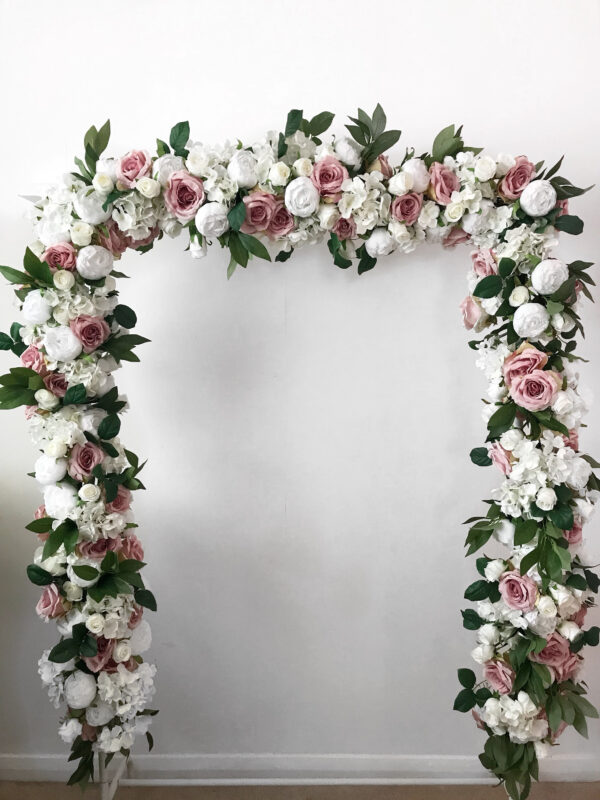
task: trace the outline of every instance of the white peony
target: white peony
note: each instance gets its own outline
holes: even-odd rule
[[[76,269],[85,278],[92,280],[97,280],[105,277],[109,275],[113,268],[113,257],[111,253],[108,249],[98,245],[88,245],[80,250],[77,256]]]
[[[65,477],[67,470],[67,461],[61,458],[56,459],[43,454],[39,456],[34,465],[35,477],[39,484],[44,486],[54,484],[60,481]]]
[[[61,291],[68,291],[73,287],[75,280],[73,273],[67,270],[61,269],[55,272],[53,278],[54,287]]]
[[[153,165],[153,177],[164,187],[166,186],[170,177],[173,172],[181,170],[184,168],[184,163],[181,157],[170,154],[166,154],[156,159]]]
[[[53,439],[49,441],[44,450],[45,455],[50,457],[54,459],[61,458],[65,456],[67,452],[67,445],[62,441],[58,439]]]
[[[285,204],[290,213],[296,216],[305,218],[310,216],[315,213],[319,206],[320,195],[317,189],[308,177],[298,177],[291,181],[288,185],[285,192]]]
[[[494,527],[493,534],[494,538],[500,543],[509,547],[513,547],[515,529],[515,525],[506,519],[502,519],[500,523]]]
[[[429,185],[430,179],[429,171],[421,158],[411,158],[402,165],[402,171],[412,176],[413,180],[413,184],[412,188],[414,192],[421,193],[425,192]]]
[[[499,640],[500,636],[498,628],[494,624],[486,623],[479,628],[477,632],[477,640],[484,645],[495,645]]]
[[[230,178],[241,188],[252,188],[258,183],[257,161],[255,157],[249,150],[237,150],[227,166],[227,172]]]
[[[360,165],[361,161],[362,148],[356,142],[344,136],[343,138],[337,139],[335,143],[335,153],[342,162],[350,166],[356,167]]]
[[[564,621],[559,624],[558,629],[559,633],[569,641],[573,641],[580,636],[581,632],[581,628],[573,621]]]
[[[70,234],[73,244],[82,247],[89,245],[91,241],[94,229],[90,224],[82,221],[76,221],[71,227]]]
[[[486,579],[491,582],[498,581],[501,576],[506,570],[506,565],[504,561],[500,559],[496,559],[489,562],[486,566],[484,572]]]
[[[549,314],[545,307],[537,303],[526,303],[517,308],[513,320],[513,327],[518,336],[525,338],[537,338],[545,331],[549,324]]]
[[[584,458],[577,457],[572,459],[568,476],[566,482],[570,487],[578,491],[582,491],[586,486],[593,470],[591,466]]]
[[[59,726],[58,733],[62,741],[68,744],[72,744],[77,737],[82,733],[82,725],[80,721],[73,718],[71,718],[66,720]]]
[[[69,484],[47,485],[43,492],[44,503],[48,516],[52,517],[56,519],[63,520],[75,509],[77,497],[76,488]]]
[[[380,227],[374,229],[370,236],[366,241],[365,248],[368,254],[374,258],[390,254],[395,248],[395,240],[386,228]]]
[[[48,357],[53,361],[67,362],[73,360],[79,356],[82,351],[82,343],[76,336],[68,326],[49,327],[46,331],[43,342]]]
[[[555,292],[569,277],[569,271],[567,265],[558,259],[550,258],[538,263],[531,275],[531,283],[533,288],[538,294],[545,295],[549,295]]]
[[[28,293],[23,302],[22,311],[25,321],[30,324],[43,324],[49,319],[52,313],[51,307],[39,289]]]
[[[388,190],[392,195],[401,196],[411,191],[414,184],[414,176],[409,172],[400,171],[396,173],[389,179],[388,186]]]
[[[228,212],[227,206],[221,203],[215,202],[209,202],[201,206],[196,215],[195,220],[195,224],[197,229],[200,234],[210,239],[220,236],[229,229]]]
[[[512,291],[508,299],[509,304],[513,307],[518,307],[529,301],[529,292],[526,286],[516,286]]]
[[[269,180],[273,186],[282,186],[286,184],[290,176],[290,167],[285,163],[280,161],[272,165],[269,171]]]
[[[541,510],[546,511],[553,509],[557,501],[557,497],[555,491],[551,488],[541,488],[536,495],[536,504]]]
[[[480,644],[475,648],[471,651],[471,655],[474,661],[479,664],[484,664],[492,658],[494,654],[494,649],[492,645],[488,644]]]
[[[80,422],[81,430],[96,436],[98,435],[98,427],[101,421],[107,416],[107,412],[98,408],[89,408],[81,414]]]
[[[496,161],[491,157],[487,155],[481,155],[476,158],[474,168],[474,174],[477,179],[482,182],[486,182],[495,177],[497,165]]]
[[[545,215],[555,208],[557,201],[557,195],[556,191],[549,180],[534,180],[527,185],[520,196],[520,206],[530,217],[540,217]]]
[[[77,670],[66,679],[64,689],[66,702],[71,709],[80,709],[85,708],[92,703],[96,695],[96,681],[93,675]]]
[[[106,725],[115,716],[115,712],[112,706],[106,703],[100,701],[94,706],[87,707],[85,715],[87,722],[94,727]]]
[[[200,259],[204,258],[207,254],[207,244],[204,238],[201,242],[198,236],[190,236],[190,242],[189,251],[192,258],[196,259]]]
[[[85,187],[77,192],[73,200],[74,210],[81,220],[91,225],[98,225],[104,223],[110,218],[112,210],[112,205],[108,205],[106,211],[102,207],[105,201],[105,197],[89,187]]]

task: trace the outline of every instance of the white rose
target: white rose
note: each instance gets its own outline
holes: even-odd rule
[[[52,313],[51,307],[39,290],[33,290],[27,294],[23,303],[22,312],[26,322],[33,325],[45,323],[50,317]]]
[[[477,632],[477,640],[484,645],[494,645],[499,641],[500,635],[498,629],[494,624],[486,623],[479,628]]]
[[[562,416],[566,415],[572,412],[574,407],[573,399],[570,393],[567,391],[560,390],[557,393],[552,403],[551,408],[557,415]]]
[[[474,661],[479,664],[483,664],[490,660],[494,654],[494,649],[492,645],[486,644],[481,644],[472,650],[471,655]]]
[[[97,172],[93,179],[92,184],[97,193],[107,196],[113,190],[114,186],[113,178],[109,174]]]
[[[67,600],[71,602],[77,602],[81,600],[83,595],[83,591],[81,587],[77,586],[70,581],[66,580],[63,584],[62,588],[66,595]]]
[[[537,604],[537,609],[540,615],[547,618],[552,618],[556,617],[557,613],[556,605],[551,597],[547,595],[542,595],[539,600]]]
[[[541,510],[548,511],[555,507],[557,500],[556,492],[551,488],[541,488],[536,495],[536,504]]]
[[[88,707],[85,713],[86,719],[89,724],[95,727],[106,725],[115,716],[115,712],[112,706],[107,703],[98,702],[97,705]]]
[[[496,559],[489,562],[486,566],[484,572],[485,576],[488,581],[493,582],[498,581],[501,576],[506,570],[506,566],[504,561],[500,559]]]
[[[525,338],[534,339],[540,336],[549,325],[549,315],[545,307],[537,303],[526,303],[517,308],[513,320],[513,327],[518,336]]]
[[[414,184],[414,176],[409,172],[402,171],[395,174],[389,179],[388,186],[388,190],[392,195],[401,196],[411,191]]]
[[[57,439],[52,439],[46,446],[44,450],[45,455],[50,457],[54,459],[61,458],[65,456],[67,451],[67,447],[65,443]]]
[[[65,477],[67,470],[67,461],[61,458],[55,459],[44,454],[39,456],[34,465],[35,477],[39,484],[44,486],[54,484],[60,481]]]
[[[73,709],[80,709],[85,708],[92,703],[96,695],[96,681],[94,676],[84,672],[77,670],[65,680],[64,688],[65,698],[69,707]]]
[[[577,457],[571,460],[569,473],[566,482],[570,487],[578,491],[582,491],[587,484],[592,472],[592,467],[586,460],[580,457]]]
[[[109,204],[106,211],[102,207],[105,201],[105,197],[88,187],[85,187],[78,191],[73,200],[74,210],[82,221],[92,225],[98,225],[104,223],[110,218],[113,206]]]
[[[530,217],[540,217],[546,215],[556,206],[557,198],[556,190],[548,180],[533,180],[524,189],[520,197],[520,206]]]
[[[133,630],[129,641],[132,655],[140,655],[145,652],[150,648],[152,641],[152,636],[150,626],[146,620],[142,620]]]
[[[322,203],[319,208],[318,215],[321,228],[325,230],[331,230],[336,223],[340,218],[340,213],[336,205],[327,203]]]
[[[125,640],[120,640],[117,644],[113,652],[113,657],[116,662],[124,662],[128,661],[131,656],[131,648],[129,642]]]
[[[509,154],[500,153],[496,159],[497,163],[496,173],[495,177],[499,178],[504,176],[516,163],[515,157]]]
[[[227,166],[227,172],[230,178],[241,188],[253,188],[258,182],[257,161],[254,155],[248,150],[237,150]]]
[[[67,564],[67,574],[70,581],[76,585],[85,588],[92,586],[99,580],[100,574],[90,580],[83,579],[74,572],[74,566],[90,566],[97,570],[98,568],[98,563],[95,559],[82,558],[78,558],[75,563]]]
[[[567,265],[557,259],[552,258],[543,260],[535,267],[531,275],[531,283],[534,289],[538,294],[547,295],[554,293],[569,277],[569,273]]]
[[[295,175],[299,177],[307,177],[311,175],[312,169],[312,162],[307,158],[300,158],[293,162],[292,170]]]
[[[48,516],[52,517],[56,519],[63,520],[75,509],[77,496],[75,488],[69,484],[58,484],[56,485],[49,485],[44,488],[43,495],[44,503]]]
[[[85,623],[87,630],[96,635],[100,635],[104,629],[104,616],[99,613],[95,613],[90,615],[87,619]]]
[[[512,547],[513,545],[515,529],[515,525],[505,518],[500,523],[494,527],[493,534],[494,538],[500,543],[507,546]]]
[[[495,177],[497,167],[496,162],[494,159],[487,155],[483,155],[476,158],[474,169],[474,174],[477,179],[482,182],[486,182]]]
[[[571,621],[564,621],[558,625],[558,630],[561,635],[571,642],[578,638],[581,633],[581,629],[575,622]]]
[[[85,278],[92,280],[97,280],[105,277],[109,275],[113,268],[113,257],[111,253],[108,249],[98,245],[88,245],[80,250],[77,256],[76,269]]]
[[[57,361],[66,362],[71,361],[78,357],[82,351],[82,344],[68,326],[58,326],[47,329],[44,338],[44,347],[49,358],[53,361]]]
[[[184,168],[184,162],[181,157],[170,154],[166,154],[156,159],[153,165],[153,177],[164,187],[166,186],[170,177],[173,172],[181,170]]]
[[[78,246],[86,246],[90,244],[94,232],[94,228],[88,223],[81,221],[76,221],[71,227],[70,232],[72,243]]]
[[[80,721],[74,718],[66,719],[59,727],[58,732],[59,736],[64,743],[72,744],[77,737],[81,735],[82,729],[82,725]]]
[[[85,502],[96,502],[100,498],[101,492],[100,488],[96,484],[90,483],[86,483],[81,486],[78,492],[78,495],[81,500]]]
[[[366,241],[365,248],[368,254],[374,258],[381,256],[387,255],[392,252],[395,246],[395,242],[392,236],[386,228],[380,227],[374,229],[370,236]]]
[[[356,142],[344,136],[343,138],[337,139],[335,143],[335,153],[342,162],[350,166],[359,166],[361,162],[361,157],[362,149]]]
[[[285,193],[285,204],[290,213],[296,216],[305,218],[310,216],[318,209],[320,197],[318,191],[312,182],[308,177],[298,177],[291,181],[286,188]]]
[[[196,228],[200,234],[210,239],[220,236],[229,229],[228,212],[227,206],[221,203],[215,202],[206,202],[198,211],[195,218]]]
[[[429,185],[430,177],[428,170],[424,162],[419,158],[412,158],[405,162],[402,167],[402,171],[412,176],[413,180],[413,184],[412,189],[419,194],[425,192]]]
[[[155,198],[160,194],[161,188],[161,184],[155,179],[148,177],[144,177],[136,181],[136,190],[145,197],[149,199]]]
[[[290,174],[290,167],[281,161],[272,165],[269,171],[269,179],[272,185],[277,186],[282,186],[286,184]]]
[[[64,291],[68,291],[73,287],[75,280],[73,273],[67,270],[61,269],[54,273],[53,280],[54,286],[59,290]]]
[[[464,202],[457,201],[459,202],[452,202],[447,205],[444,210],[444,216],[446,220],[450,223],[455,223],[459,221],[463,215],[465,210]]]
[[[526,286],[516,286],[512,291],[508,299],[509,303],[512,307],[518,307],[528,302],[529,300],[529,292]]]
[[[60,403],[58,397],[51,392],[45,389],[40,389],[35,392],[34,397],[38,405],[41,409],[50,411],[56,408]]]

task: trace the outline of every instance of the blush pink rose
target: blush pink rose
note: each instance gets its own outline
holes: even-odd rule
[[[332,230],[337,236],[340,241],[349,240],[355,238],[357,229],[355,220],[352,217],[348,218],[340,217],[334,225]]]
[[[489,456],[496,467],[505,475],[509,475],[511,471],[512,467],[510,458],[510,454],[499,442],[495,442],[489,449]]]
[[[280,238],[291,232],[294,228],[295,224],[293,215],[287,209],[283,201],[278,201],[272,215],[271,221],[266,231],[267,235],[274,240]]]
[[[449,249],[461,244],[468,242],[470,240],[471,236],[459,226],[454,226],[442,241],[443,248]]]
[[[393,217],[399,221],[401,221],[408,225],[412,225],[418,219],[423,203],[423,195],[418,193],[411,192],[394,198],[390,210]]]
[[[557,682],[562,682],[574,678],[581,668],[583,659],[578,655],[574,653],[570,653],[569,657],[561,664],[553,668]]]
[[[34,517],[35,520],[41,519],[47,516],[46,512],[46,508],[44,504],[40,504],[42,505],[39,505],[35,512]]]
[[[517,377],[512,380],[509,390],[511,396],[517,405],[531,411],[537,411],[549,408],[561,384],[561,377],[552,370],[545,370],[536,369],[529,373]]]
[[[563,435],[562,438],[566,446],[570,447],[572,449],[577,452],[579,449],[579,440],[578,433],[577,429],[570,429],[568,436]]]
[[[104,459],[104,451],[98,446],[91,442],[87,442],[85,445],[77,444],[73,447],[69,458],[68,471],[69,475],[76,480],[83,481],[90,476],[94,467],[100,465]]]
[[[108,538],[104,539],[99,539],[95,541],[87,541],[79,544],[77,548],[81,557],[95,559],[103,559],[108,552],[119,552],[122,547],[122,541],[118,538]]]
[[[38,410],[38,406],[25,406],[24,408],[25,420],[29,420],[36,414]]]
[[[473,329],[480,319],[483,313],[481,308],[472,296],[468,295],[461,303],[460,306],[463,316],[463,321],[464,327],[468,330]]]
[[[98,650],[97,655],[92,657],[85,657],[83,660],[90,671],[96,673],[102,670],[108,663],[111,660],[114,649],[115,641],[114,639],[107,639],[102,636],[96,637]]]
[[[515,200],[519,198],[525,188],[533,178],[535,173],[535,165],[524,156],[517,157],[515,165],[509,169],[498,185],[498,190],[502,197],[508,200]]]
[[[149,175],[151,168],[151,159],[148,152],[140,150],[131,150],[118,161],[116,169],[117,182],[126,188],[134,188],[136,181],[141,178]]]
[[[46,372],[46,366],[44,357],[40,350],[33,345],[31,345],[26,348],[21,355],[21,361],[24,367],[31,369],[43,376]]]
[[[102,317],[87,315],[81,315],[70,322],[70,327],[72,331],[81,342],[85,353],[90,353],[97,349],[110,335],[110,329],[107,323]]]
[[[142,544],[136,535],[132,533],[130,533],[124,537],[121,553],[125,559],[133,559],[143,561],[144,557],[144,552]]]
[[[558,201],[557,206],[560,210],[559,216],[568,215],[569,213],[569,199],[563,199]]]
[[[272,194],[258,190],[247,195],[242,199],[246,209],[246,215],[240,230],[244,233],[251,234],[259,232],[267,231],[272,222],[273,217],[279,203],[277,197]]]
[[[479,249],[471,253],[472,264],[474,272],[481,278],[489,276],[497,273],[497,265],[492,250],[488,248],[489,249]]]
[[[131,494],[130,490],[119,484],[117,491],[117,495],[114,500],[107,504],[106,505],[106,511],[109,513],[123,513],[130,508],[131,500]]]
[[[448,205],[451,201],[452,192],[460,190],[460,182],[458,176],[449,168],[438,162],[434,162],[430,167],[429,171],[430,175],[430,181],[429,193],[433,200],[443,205]]]
[[[537,654],[533,653],[529,656],[532,661],[556,668],[565,662],[571,654],[568,640],[557,632],[553,632],[547,639],[546,646]]]
[[[128,629],[133,629],[137,627],[142,620],[144,611],[143,607],[138,605],[134,603],[133,610],[130,617],[128,624]]]
[[[165,204],[170,212],[176,216],[179,221],[186,222],[194,217],[198,209],[203,203],[205,194],[202,180],[193,176],[184,170],[177,170],[170,174],[164,196]]]
[[[499,581],[499,590],[504,601],[510,608],[523,611],[530,611],[534,609],[537,595],[537,586],[533,579],[526,575],[522,575],[516,570],[503,574]]]
[[[393,174],[393,170],[389,162],[388,157],[384,155],[380,155],[380,156],[368,165],[367,172],[377,171],[381,173],[385,179],[391,178]]]
[[[36,612],[40,618],[47,622],[51,619],[63,616],[66,612],[63,601],[56,584],[52,583],[44,587],[40,598],[36,606]]]
[[[582,605],[577,613],[570,618],[570,621],[573,621],[578,627],[583,628],[588,610],[588,606]]]
[[[75,270],[76,262],[76,251],[72,244],[65,242],[50,245],[43,253],[40,260],[46,262],[52,271],[54,271],[59,268],[65,269],[71,271]]]
[[[523,342],[521,346],[506,358],[503,365],[503,374],[506,383],[509,389],[515,379],[524,375],[532,373],[535,370],[540,370],[548,363],[548,355],[527,342]]]
[[[582,532],[583,528],[581,519],[575,516],[573,526],[570,530],[564,532],[564,536],[566,539],[569,545],[576,545],[581,543],[582,539]]]
[[[124,234],[119,228],[115,220],[109,219],[104,225],[97,228],[98,243],[102,246],[109,250],[114,257],[118,258],[127,250],[128,246],[129,237]],[[106,233],[102,230],[106,227]]]
[[[58,397],[64,397],[68,388],[68,385],[64,375],[57,372],[50,372],[42,378],[46,389]]]
[[[338,202],[341,197],[341,188],[342,184],[349,176],[348,170],[343,166],[341,162],[333,156],[328,156],[315,163],[310,177],[313,184],[318,190],[320,195],[333,201]]]
[[[484,677],[490,685],[493,690],[503,694],[507,694],[511,692],[514,680],[515,674],[508,664],[500,660],[486,662],[484,670]]]

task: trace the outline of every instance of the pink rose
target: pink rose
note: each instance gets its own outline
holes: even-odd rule
[[[170,174],[164,196],[165,203],[169,211],[177,217],[179,221],[186,222],[194,217],[198,209],[204,201],[204,189],[202,181],[184,170],[177,170]]]
[[[568,215],[569,213],[569,199],[562,199],[558,201],[557,206],[560,210],[559,216]]]
[[[505,475],[509,475],[511,471],[512,467],[510,458],[510,454],[499,442],[495,442],[489,449],[489,456],[496,467]]]
[[[583,628],[588,610],[588,606],[582,605],[577,613],[570,618],[570,621],[573,621],[578,627]]]
[[[40,260],[46,262],[52,271],[60,268],[73,271],[76,265],[76,251],[72,244],[66,242],[62,242],[49,246],[42,255]]]
[[[25,420],[29,420],[36,414],[38,410],[38,406],[25,406],[24,408]]]
[[[100,465],[104,459],[104,451],[98,446],[88,441],[85,445],[76,444],[71,451],[69,459],[68,470],[69,475],[76,480],[83,481],[90,476],[94,467]]]
[[[108,551],[117,552],[122,549],[122,541],[118,538],[107,538],[105,539],[99,539],[95,541],[87,541],[79,544],[77,548],[81,557],[102,560]]]
[[[97,228],[98,243],[102,246],[109,250],[114,257],[118,257],[125,252],[128,247],[129,237],[124,234],[119,228],[115,220],[109,219],[104,225]],[[106,228],[106,233],[102,232],[104,227]]]
[[[128,624],[128,629],[133,629],[137,627],[142,620],[144,611],[143,607],[138,605],[134,603],[133,610],[130,617]]]
[[[117,491],[117,495],[115,499],[106,505],[106,511],[109,513],[123,513],[130,508],[131,498],[131,494],[130,490],[119,484]]]
[[[580,656],[574,653],[570,653],[569,657],[564,662],[558,666],[554,667],[554,670],[557,682],[562,682],[574,678],[581,668],[583,660]]]
[[[317,189],[322,197],[329,198],[337,203],[341,197],[341,188],[342,184],[349,176],[348,170],[343,166],[341,162],[333,156],[328,156],[315,163],[310,177],[313,184]]]
[[[418,219],[423,203],[423,195],[411,192],[394,198],[390,210],[392,215],[396,220],[404,222],[407,225],[412,225]]]
[[[53,618],[63,616],[66,612],[63,601],[56,584],[52,583],[44,587],[40,598],[36,606],[36,611],[39,617],[46,622]]]
[[[35,520],[41,519],[47,516],[46,511],[45,504],[40,504],[42,505],[39,505],[35,512],[34,517]]]
[[[454,226],[446,235],[442,241],[443,247],[448,249],[467,242],[471,239],[471,235],[458,226]]]
[[[537,654],[533,653],[529,656],[531,660],[554,668],[558,667],[566,661],[570,655],[570,649],[568,640],[558,633],[554,631],[547,639],[546,646]]]
[[[451,201],[451,196],[454,191],[459,191],[460,187],[460,182],[458,176],[449,168],[438,162],[434,162],[430,167],[429,171],[430,175],[430,181],[429,193],[432,199],[438,203],[444,205],[448,205]]]
[[[271,221],[266,231],[268,236],[273,239],[281,238],[286,235],[294,229],[294,217],[287,209],[283,201],[278,201],[272,216]]]
[[[58,397],[64,397],[68,388],[68,385],[64,375],[57,372],[50,372],[42,378],[46,389]]]
[[[105,320],[101,317],[86,315],[81,315],[70,322],[70,327],[72,331],[81,342],[85,353],[90,353],[97,349],[110,335],[110,329]]]
[[[136,535],[130,532],[129,534],[124,536],[121,553],[125,559],[133,559],[143,561],[144,557],[144,552],[142,544]]]
[[[357,229],[355,220],[351,217],[348,218],[340,217],[334,225],[332,230],[337,236],[339,240],[343,241],[355,238]]]
[[[258,190],[247,195],[243,199],[246,210],[246,215],[243,223],[241,227],[241,232],[249,234],[253,234],[260,231],[267,231],[271,223],[279,201],[275,195]]]
[[[520,347],[508,356],[505,360],[503,366],[503,372],[505,381],[509,389],[515,379],[524,375],[530,374],[535,370],[541,369],[548,363],[548,356],[527,342],[523,342]]]
[[[82,728],[81,737],[82,741],[95,741],[97,737],[96,731],[96,727],[90,725],[86,722],[82,722]]]
[[[533,579],[526,575],[521,575],[517,570],[513,570],[502,575],[499,581],[499,590],[504,601],[510,608],[523,611],[530,611],[534,609],[537,595],[537,586]]]
[[[508,694],[511,692],[515,675],[512,669],[504,661],[498,660],[486,662],[484,670],[484,677],[490,685],[493,690],[503,694]]]
[[[102,636],[96,637],[98,651],[96,656],[83,658],[83,660],[90,671],[96,673],[101,671],[108,663],[111,660],[114,649],[115,641],[114,639],[107,639]]]
[[[471,255],[473,269],[478,276],[482,278],[493,274],[497,274],[497,265],[491,249],[479,249],[472,252]]]
[[[464,327],[468,330],[473,329],[480,319],[483,313],[481,308],[474,298],[469,295],[461,302],[460,306],[463,316],[463,321]]]
[[[151,169],[151,159],[148,152],[140,150],[132,150],[122,157],[117,164],[116,171],[117,182],[125,188],[133,189],[137,180],[148,175]]]
[[[158,235],[160,230],[158,225],[151,229],[147,236],[140,239],[134,239],[130,236],[126,236],[126,243],[127,247],[135,250],[146,246],[153,242]]]
[[[549,408],[561,384],[561,377],[552,370],[545,370],[535,369],[530,373],[514,378],[509,389],[510,394],[514,401],[521,407],[531,411],[537,411]]]
[[[388,157],[384,155],[380,155],[378,158],[371,162],[367,168],[368,173],[375,171],[377,171],[381,173],[385,179],[391,178],[393,174],[393,170],[389,163]]]
[[[526,156],[518,156],[514,166],[510,168],[498,185],[498,190],[502,197],[508,200],[515,200],[520,197],[525,187],[529,184],[535,173],[535,165],[528,160]]]
[[[30,345],[21,355],[21,361],[24,367],[31,369],[43,376],[46,372],[46,366],[43,354],[34,345]]]
[[[569,530],[564,532],[564,536],[566,539],[569,545],[577,545],[581,543],[582,539],[582,532],[583,528],[582,523],[580,518],[576,517],[574,519],[573,527]]]

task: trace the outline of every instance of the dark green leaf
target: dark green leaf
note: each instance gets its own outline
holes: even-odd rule
[[[113,314],[118,324],[128,329],[134,328],[137,322],[137,317],[134,311],[126,305],[118,304],[115,308]]]
[[[571,215],[562,215],[557,218],[554,223],[554,227],[561,231],[563,231],[573,235],[578,235],[583,231],[584,223],[579,217]]]
[[[461,668],[458,671],[458,678],[460,683],[464,688],[468,689],[472,689],[475,685],[476,681],[476,677],[474,672],[471,669]]]
[[[121,424],[119,417],[115,414],[108,414],[100,423],[98,427],[98,435],[100,439],[109,440],[117,436],[120,430]]]
[[[488,466],[492,464],[492,460],[489,456],[488,449],[485,447],[479,447],[471,450],[470,454],[470,458],[473,463],[479,466]]]
[[[470,711],[475,706],[477,702],[474,692],[470,689],[463,689],[457,696],[454,702],[453,710],[459,711],[463,713]]]
[[[50,652],[48,658],[51,661],[57,663],[64,663],[75,657],[78,653],[78,647],[73,638],[67,638],[58,643]]]
[[[272,260],[265,246],[255,237],[245,233],[240,232],[237,234],[242,245],[248,252],[258,257],[268,261]]]
[[[155,598],[152,592],[146,589],[137,589],[134,593],[134,597],[136,602],[140,605],[147,608],[152,611],[157,611],[157,606]]]
[[[47,571],[35,564],[29,564],[26,569],[29,580],[36,585],[43,586],[50,584],[53,580],[53,576]]]
[[[303,111],[298,109],[293,109],[288,114],[285,129],[285,137],[287,138],[293,136],[299,129],[301,125],[303,116]]]
[[[170,133],[170,144],[175,154],[182,157],[186,157],[188,153],[186,146],[189,139],[190,130],[189,121],[184,121],[176,124],[172,129]]]
[[[231,228],[236,231],[239,231],[246,217],[246,206],[243,202],[239,202],[229,211],[227,216]]]
[[[473,292],[473,296],[481,298],[492,298],[497,296],[502,289],[502,278],[498,275],[490,275],[481,279],[477,284]]]
[[[314,116],[309,123],[310,132],[312,136],[318,136],[325,132],[330,126],[335,115],[331,112],[325,111]]]
[[[68,388],[63,399],[63,405],[78,404],[82,404],[86,402],[87,398],[85,386],[82,384],[78,384]]]
[[[34,520],[24,527],[28,530],[37,533],[44,533],[50,531],[54,520],[50,517],[42,517],[42,518]]]
[[[33,283],[30,275],[7,266],[0,266],[0,274],[2,274],[5,279],[14,284],[23,284],[27,285]]]

